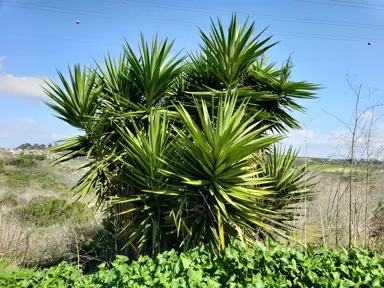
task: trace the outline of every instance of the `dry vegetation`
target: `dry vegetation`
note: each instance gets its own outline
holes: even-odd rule
[[[90,203],[73,202],[69,197],[69,190],[85,171],[77,169],[85,164],[85,160],[73,160],[68,163],[52,166],[50,160],[37,158],[29,162],[32,158],[2,154],[0,164],[0,259],[6,260],[8,264],[25,267],[38,266],[49,266],[64,260],[73,260],[81,264],[104,260],[111,261],[121,245],[118,242],[118,236],[114,234],[114,223],[108,222],[108,226],[102,225],[100,214],[95,215]],[[315,169],[324,168],[317,178],[317,195],[314,201],[306,203],[307,213],[299,220],[301,229],[296,233],[296,240],[314,245],[343,246],[347,245],[349,192],[350,179],[349,175],[340,163],[327,164],[327,166],[317,166],[312,163]],[[368,179],[361,169],[356,169],[352,181],[353,185],[352,196],[357,201],[354,205],[354,241],[356,245],[368,247],[383,252],[384,222],[384,173],[373,173]]]
[[[333,172],[321,171],[316,179],[317,183],[316,189],[317,193],[315,199],[307,203],[307,214],[300,219],[302,230],[298,231],[297,236],[298,240],[303,243],[305,242],[314,245],[324,245],[334,247],[346,247],[348,243],[349,209],[349,192],[350,178],[349,173],[337,171]],[[381,203],[384,199],[384,173],[376,173],[367,179],[363,173],[355,173],[352,177],[352,188],[353,210],[352,219],[353,223],[353,244],[359,246],[381,250],[384,248],[382,239],[384,233],[380,232],[384,227],[384,215],[381,210],[383,208]]]
[[[49,266],[64,260],[75,260],[78,265],[103,261],[110,263],[117,254],[124,254],[122,240],[117,234],[122,228],[120,224],[94,212],[91,195],[80,202],[74,202],[70,197],[69,191],[87,170],[79,169],[87,163],[85,159],[75,159],[56,166],[51,166],[51,159],[37,156],[14,156],[4,153],[0,157],[0,271],[12,265],[27,267],[32,266]],[[335,161],[308,159],[298,159],[299,164],[304,164],[312,171],[317,173],[314,199],[302,199],[300,206],[294,208],[303,215],[296,220],[295,227],[300,227],[293,238],[303,244],[336,247],[358,246],[375,250],[380,253],[384,253],[384,180],[383,163],[376,159],[381,159],[384,146],[375,136],[375,129],[381,116],[375,116],[375,109],[383,104],[382,98],[376,101],[369,98],[372,103],[361,108],[360,90],[348,82],[356,97],[356,107],[351,123],[345,123],[340,120],[345,127],[347,132],[343,135],[346,145],[344,160]],[[313,182],[308,182],[309,187]]]
[[[91,242],[93,236],[100,227],[100,222],[94,214],[90,203],[73,202],[69,196],[70,187],[75,184],[84,171],[76,169],[85,163],[81,160],[53,167],[50,160],[45,160],[41,157],[21,156],[13,156],[3,153],[0,158],[0,258],[19,266],[44,266],[59,262],[65,259],[78,258],[81,246]]]

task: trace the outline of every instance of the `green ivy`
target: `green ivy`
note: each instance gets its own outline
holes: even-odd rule
[[[338,251],[323,247],[318,249],[306,248],[295,248],[278,244],[268,240],[265,244],[257,243],[256,247],[246,248],[238,241],[233,241],[221,256],[215,256],[208,246],[196,248],[180,254],[173,250],[160,254],[154,259],[144,256],[132,262],[126,257],[119,255],[108,269],[105,264],[99,265],[97,272],[85,275],[73,264],[63,262],[57,266],[43,270],[25,269],[18,269],[7,272],[0,272],[0,287],[130,287],[134,288],[145,287],[165,287],[169,288],[184,287],[234,287],[373,287],[384,287],[384,259],[368,251],[359,249]]]

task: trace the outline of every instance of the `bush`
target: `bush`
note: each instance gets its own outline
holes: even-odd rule
[[[13,193],[7,192],[9,193],[4,194],[0,199],[0,205],[9,206],[14,206],[18,205],[18,201],[17,196]]]
[[[56,180],[56,176],[52,173],[40,170],[35,170],[33,174],[33,180],[39,183],[40,183],[42,189],[45,190],[55,190],[59,191],[64,190],[68,187],[66,185],[62,183],[58,183]]]
[[[4,260],[0,259],[0,271],[3,271],[9,267],[11,267],[12,263],[6,260]]]
[[[6,184],[10,187],[14,188],[29,185],[31,181],[31,174],[26,171],[24,171],[20,169],[9,169],[4,171],[4,175],[6,176]]]
[[[14,168],[12,169],[8,169],[3,173],[6,177],[6,182],[9,187],[15,188],[20,187],[24,187],[29,185],[33,182],[40,186],[41,189],[46,190],[51,190],[62,191],[68,188],[64,183],[58,183],[54,174],[36,168],[32,169],[18,168]]]
[[[13,210],[14,215],[21,221],[27,221],[36,225],[44,227],[51,226],[56,224],[70,221],[73,224],[77,224],[84,223],[92,219],[92,212],[87,206],[87,205],[79,202],[69,203],[62,199],[47,199],[40,197],[34,199],[25,206],[19,207]]]
[[[46,155],[42,154],[38,154],[40,155],[26,155],[29,157],[37,161],[42,161],[46,159]]]
[[[379,238],[383,238],[384,236],[384,201],[380,201],[378,204],[378,205],[374,212],[374,216],[372,220],[371,227],[371,236]]]
[[[0,271],[0,287],[7,287],[384,287],[384,260],[364,250],[338,251],[323,247],[317,250],[300,248],[296,249],[267,241],[267,247],[260,243],[251,248],[244,248],[240,242],[236,241],[225,249],[222,256],[216,257],[209,247],[199,247],[180,254],[173,250],[160,254],[154,259],[147,257],[140,257],[138,261],[130,263],[126,257],[120,256],[114,261],[111,269],[107,269],[104,264],[99,265],[99,270],[92,274],[85,275],[80,272],[75,265],[63,262],[57,266],[42,270],[28,269],[19,269],[6,273]]]
[[[87,237],[89,241],[84,241],[80,247],[80,254],[85,255],[83,265],[84,263],[84,270],[89,271],[93,271],[98,264],[104,262],[109,265],[116,259],[116,255],[121,254],[128,255],[129,251],[126,247],[126,240],[120,232],[124,230],[124,223],[117,217],[107,217],[102,220],[102,226],[95,230]]]
[[[35,157],[31,155],[21,155],[17,157],[11,159],[8,164],[13,166],[20,167],[33,167],[37,165],[37,159],[35,159]]]
[[[301,207],[300,203],[314,192],[305,168],[293,168],[291,173],[268,175],[269,171],[295,161],[296,152],[276,156],[273,167],[267,170],[265,158],[289,131],[301,127],[293,112],[304,111],[299,103],[304,99],[316,98],[315,93],[321,86],[304,81],[294,81],[290,76],[293,65],[290,59],[279,67],[263,57],[275,43],[255,31],[255,23],[246,21],[242,25],[234,13],[227,28],[220,20],[212,21],[209,32],[200,31],[201,40],[198,51],[172,54],[174,42],[154,36],[149,44],[142,35],[138,50],[126,43],[122,56],[118,60],[106,56],[104,65],[97,64],[97,69],[89,69],[78,64],[68,70],[70,78],[58,71],[60,82],[49,82],[45,91],[50,100],[45,103],[66,123],[83,131],[82,135],[60,140],[60,144],[50,151],[66,154],[60,160],[64,162],[83,156],[93,160],[86,166],[88,170],[77,183],[72,191],[77,197],[96,196],[98,203],[105,204],[111,215],[118,211],[127,225],[122,232],[132,253],[143,255],[155,255],[170,248],[184,250],[203,244],[212,244],[220,252],[234,235],[251,242],[256,234],[291,234],[299,216],[296,209]],[[255,152],[259,156],[257,166],[250,162]],[[275,184],[279,186],[284,193],[276,193]],[[104,195],[114,195],[112,202]]]

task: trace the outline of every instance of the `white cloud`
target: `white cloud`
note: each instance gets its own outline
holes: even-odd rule
[[[71,135],[63,133],[52,133],[51,135],[52,139],[59,140],[75,136],[76,135],[84,135],[81,133],[75,133]]]
[[[36,121],[34,119],[30,118],[24,118],[21,120],[25,123],[30,124],[36,124]]]
[[[351,157],[352,132],[348,130],[341,130],[325,133],[318,133],[312,130],[307,130],[303,129],[291,131],[287,138],[282,141],[282,144],[292,146],[296,149],[299,149],[299,155],[302,156],[328,158],[337,158],[342,159]],[[356,130],[354,150],[355,158],[366,158],[368,153],[370,158],[384,159],[384,146],[383,142],[384,136],[384,125],[378,125],[373,127],[370,133],[365,130]]]
[[[372,120],[376,118],[376,115],[372,112],[366,112],[362,114],[361,114],[360,118],[363,119],[368,120]]]
[[[2,70],[2,63],[5,59],[7,57],[3,56],[0,56],[0,73]]]
[[[282,141],[283,144],[288,145],[300,150],[299,153],[300,156],[317,157],[325,158],[330,157],[337,158],[341,156],[340,153],[345,151],[342,149],[340,149],[341,145],[340,138],[338,135],[339,132],[322,133],[318,133],[312,130],[308,129],[303,129],[301,130],[294,130],[289,134],[287,138]]]
[[[46,96],[43,91],[42,86],[45,86],[44,79],[46,77],[19,77],[9,74],[0,75],[0,93],[9,94],[7,95],[16,96],[35,97],[40,98]]]
[[[44,79],[47,79],[47,77],[22,77],[9,74],[2,73],[0,76],[0,93],[5,94],[12,96],[17,96],[32,97],[41,98],[46,96],[42,88],[45,84]],[[6,57],[4,56],[0,56],[0,72],[2,72],[3,63]]]

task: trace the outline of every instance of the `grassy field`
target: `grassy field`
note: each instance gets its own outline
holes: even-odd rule
[[[71,259],[78,254],[78,246],[90,240],[100,225],[92,208],[88,202],[74,202],[70,197],[70,188],[74,185],[84,172],[76,169],[86,163],[82,160],[74,161],[65,165],[52,166],[51,161],[46,159],[42,156],[14,156],[3,154],[0,157],[0,258],[14,265],[29,266],[43,266],[58,262],[64,259]]]
[[[114,228],[118,223],[104,222],[109,225],[102,225],[103,220],[100,213],[95,214],[92,206],[87,199],[82,202],[74,202],[70,197],[70,189],[85,172],[81,167],[87,162],[83,159],[74,160],[63,164],[52,166],[52,161],[43,157],[17,156],[1,153],[0,158],[0,271],[12,267],[46,267],[64,260],[71,260],[81,263],[90,263],[108,260],[110,256],[115,254],[118,241]],[[308,158],[306,162],[312,170],[318,173],[315,199],[304,204],[307,212],[294,224],[301,227],[292,237],[301,242],[316,245],[345,245],[346,233],[348,226],[348,188],[350,184],[348,161],[329,161],[325,159]],[[354,239],[356,244],[366,245],[366,239],[360,235],[369,235],[369,243],[379,251],[384,252],[384,209],[380,208],[381,214],[377,212],[378,207],[384,200],[384,175],[381,171],[381,162],[370,166],[370,178],[365,176],[367,166],[357,162],[353,167],[353,197],[356,201],[354,208],[360,225],[357,229],[360,236]],[[305,163],[304,158],[298,158],[298,165]],[[375,232],[383,230],[379,236],[371,237]],[[369,218],[369,222],[362,221],[364,217]]]
[[[316,158],[308,157],[306,158],[302,157],[298,157],[297,161],[297,165],[302,165],[306,164],[311,170],[322,172],[327,172],[348,173],[352,169],[353,172],[363,173],[367,171],[367,169],[374,173],[380,173],[384,172],[384,162],[376,161],[368,163],[364,161],[360,160],[355,160],[352,166],[348,160],[338,159]]]

